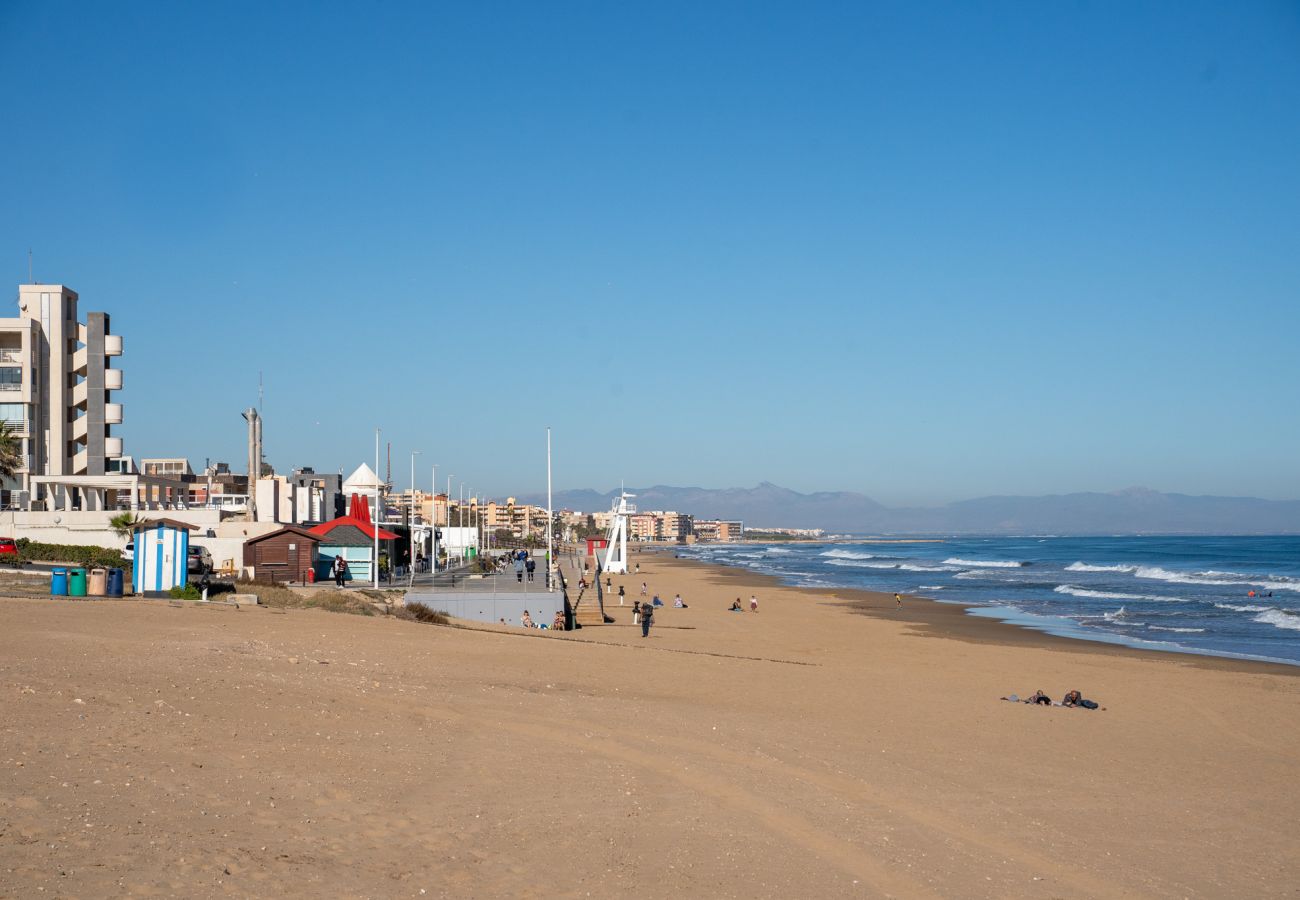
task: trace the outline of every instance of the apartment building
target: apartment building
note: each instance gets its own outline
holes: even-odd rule
[[[670,511],[658,513],[660,539],[667,541],[680,541],[694,533],[693,527],[694,517],[689,514],[683,514]]]
[[[388,498],[390,506],[396,510],[397,517],[403,521],[413,524],[423,524],[428,521],[427,517],[430,504],[430,495],[426,492],[408,489],[397,493],[390,494]]]
[[[701,541],[734,542],[742,539],[744,531],[743,522],[728,520],[695,520],[693,524],[693,532],[696,538]]]
[[[78,293],[62,285],[18,285],[18,318],[0,318],[0,418],[18,437],[21,469],[2,485],[7,506],[30,500],[42,504],[57,493],[65,503],[78,490],[59,479],[83,476],[103,476],[116,469],[112,462],[124,455],[121,438],[112,435],[112,426],[122,423],[122,404],[111,401],[112,392],[122,389],[122,370],[109,368],[110,359],[122,354],[122,338],[111,333],[108,313],[89,312],[84,323],[78,321]],[[102,492],[87,492],[75,499],[86,509],[105,502]]]

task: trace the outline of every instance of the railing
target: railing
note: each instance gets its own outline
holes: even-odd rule
[[[21,350],[0,349],[0,363],[19,363],[23,362],[23,356]]]

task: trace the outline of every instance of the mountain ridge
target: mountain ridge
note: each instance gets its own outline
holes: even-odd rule
[[[662,485],[630,489],[640,509],[674,510],[705,519],[740,519],[748,527],[822,528],[830,532],[903,534],[1139,534],[1300,534],[1300,501],[1159,492],[1145,487],[1130,487],[1110,492],[1081,492],[1035,496],[993,495],[957,501],[934,507],[888,507],[856,491],[823,491],[804,494],[765,480],[752,488],[737,487],[716,489]],[[608,510],[619,492],[583,489],[555,492],[554,506],[592,512]],[[545,503],[545,497],[530,496],[522,500]]]

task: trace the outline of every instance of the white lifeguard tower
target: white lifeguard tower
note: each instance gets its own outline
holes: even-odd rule
[[[603,571],[614,574],[627,574],[627,557],[628,516],[636,512],[636,506],[627,501],[636,495],[622,491],[611,509],[612,517],[607,537],[607,545]]]

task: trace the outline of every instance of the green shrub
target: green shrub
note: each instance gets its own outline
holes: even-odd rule
[[[169,593],[172,598],[180,600],[200,600],[202,596],[201,592],[192,584],[187,584],[183,586],[174,586],[169,589]]]
[[[18,553],[17,557],[9,556],[2,561],[8,565],[16,565],[26,562],[47,562],[66,563],[93,568],[97,567],[108,568],[118,567],[125,569],[125,578],[130,579],[131,564],[123,560],[120,550],[96,546],[39,543],[26,538],[19,538],[16,542]]]

